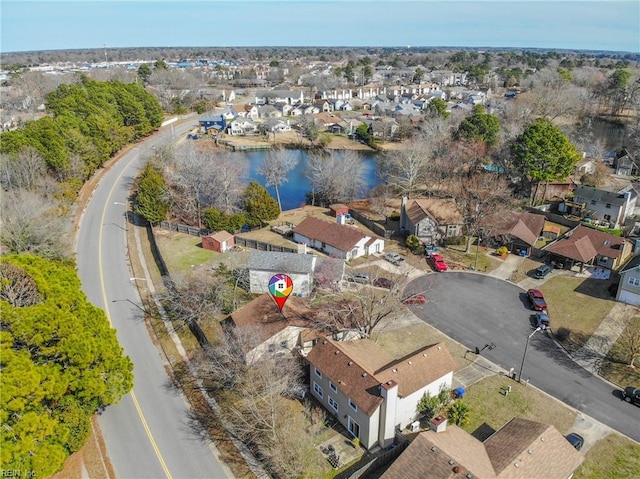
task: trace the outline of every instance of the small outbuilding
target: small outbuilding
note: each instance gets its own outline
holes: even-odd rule
[[[235,240],[234,236],[226,231],[221,231],[208,236],[202,237],[202,248],[223,253],[227,251],[232,248],[235,244]]]
[[[336,217],[343,214],[345,215],[349,215],[349,208],[347,205],[343,204],[333,204],[329,206],[329,208],[333,216]]]

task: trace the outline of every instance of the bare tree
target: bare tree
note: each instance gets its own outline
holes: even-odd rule
[[[361,195],[365,185],[363,159],[358,153],[349,150],[338,152],[332,150],[328,151],[315,152],[310,155],[306,174],[312,186],[312,203],[327,204],[338,202],[347,202]]]
[[[43,298],[33,278],[26,273],[23,269],[3,260],[0,264],[0,298],[15,307],[26,307],[35,305],[41,302]]]
[[[0,239],[3,249],[11,253],[30,253],[42,256],[49,259],[64,259],[69,257],[71,248],[66,229],[65,218],[60,215],[53,198],[45,197],[34,191],[18,189],[5,192],[1,197],[3,215],[0,233]]]
[[[0,181],[4,189],[8,189],[21,188],[27,190],[33,190],[42,184],[43,180],[46,175],[46,164],[40,153],[35,148],[29,147],[25,147],[19,151],[16,155],[8,155],[4,154],[0,156]]]
[[[631,368],[635,369],[640,360],[640,313],[636,312],[635,316],[630,319],[618,340],[626,360]]]
[[[295,168],[298,163],[298,159],[293,151],[281,148],[273,148],[265,155],[263,164],[259,173],[265,177],[267,186],[272,186],[275,188],[278,205],[282,212],[282,207],[279,190],[279,186],[288,181],[288,173]]]
[[[528,89],[527,93],[520,96],[518,100],[529,104],[535,116],[544,118],[551,121],[562,116],[571,116],[576,113],[584,101],[585,93],[582,89],[574,86],[565,79],[558,71],[547,69],[542,69],[527,78],[525,85]]]
[[[432,157],[432,151],[429,143],[421,141],[415,141],[405,148],[398,150],[394,150],[385,155],[380,166],[381,174],[385,182],[396,190],[402,195],[412,195],[425,188],[425,184],[427,180],[430,168],[430,164]]]

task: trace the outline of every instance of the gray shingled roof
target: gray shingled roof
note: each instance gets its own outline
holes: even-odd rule
[[[282,273],[294,273],[305,274],[312,273],[314,269],[314,265],[316,257],[311,254],[303,254],[283,252],[274,252],[251,250],[247,265],[247,269],[252,270],[281,272]]]

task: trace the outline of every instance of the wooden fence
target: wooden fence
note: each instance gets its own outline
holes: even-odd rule
[[[263,251],[286,252],[297,253],[297,249],[287,247],[265,242],[242,237],[235,237],[235,241],[236,245],[243,246],[247,248]]]
[[[171,231],[176,231],[181,233],[185,233],[190,235],[204,237],[214,232],[207,229],[193,227],[191,226],[173,223],[168,221],[161,221],[158,226],[164,229],[167,229]]]

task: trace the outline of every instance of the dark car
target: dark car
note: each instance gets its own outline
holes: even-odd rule
[[[402,300],[402,303],[407,304],[425,304],[426,302],[426,298],[424,294],[419,293],[407,297]]]
[[[372,284],[377,287],[388,289],[392,289],[394,285],[394,282],[387,278],[381,277],[375,279]]]
[[[640,406],[640,389],[633,387],[626,387],[622,392],[622,398],[627,402]]]
[[[546,310],[542,311],[537,311],[535,316],[536,322],[536,326],[542,330],[547,330],[550,326],[550,319],[546,311]]]
[[[552,270],[551,266],[544,264],[539,267],[535,270],[533,276],[537,279],[542,279],[546,277]]]
[[[547,305],[543,295],[539,290],[535,289],[529,289],[527,292],[527,297],[530,303],[533,310],[538,311],[547,311]]]
[[[577,450],[580,451],[582,448],[584,444],[584,438],[580,435],[576,433],[571,433],[566,436],[567,441]]]

